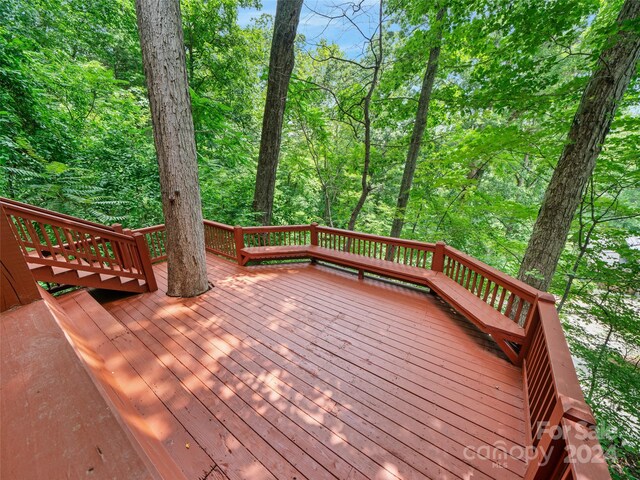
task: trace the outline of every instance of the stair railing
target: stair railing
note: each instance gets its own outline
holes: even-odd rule
[[[36,272],[35,264],[56,269],[62,268],[90,274],[96,274],[120,277],[122,279],[143,280],[151,292],[157,288],[146,241],[141,233],[117,233],[113,228],[13,201],[0,198],[0,205],[9,222],[10,227],[28,264],[32,265],[32,271]]]

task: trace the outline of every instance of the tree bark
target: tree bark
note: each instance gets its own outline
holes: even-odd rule
[[[136,0],[137,19],[151,111],[155,145],[158,159],[163,210],[166,230],[166,245],[168,268],[168,296],[193,297],[209,289],[206,268],[203,219],[202,215],[193,121],[189,94],[179,0]]]
[[[397,204],[390,234],[391,237],[400,237],[404,225],[406,208],[408,204],[410,192],[413,181],[423,137],[426,126],[432,90],[437,72],[442,40],[442,22],[446,9],[442,8],[436,13],[436,34],[435,43],[430,51],[428,63],[424,76],[411,139],[407,155],[400,189],[397,200]]]
[[[636,70],[640,52],[640,35],[629,26],[628,22],[640,16],[640,0],[625,0],[617,20],[618,30],[599,58],[596,68],[584,92],[568,136],[568,140],[549,184],[524,257],[519,272],[519,278],[539,290],[547,290],[554,274],[585,186],[595,167],[596,161],[611,125],[618,105]]]
[[[253,209],[256,215],[256,220],[265,225],[270,225],[273,207],[274,194],[281,141],[283,118],[285,109],[289,83],[294,64],[294,43],[303,0],[278,0],[276,10],[270,57],[267,91],[264,112],[253,205]]]

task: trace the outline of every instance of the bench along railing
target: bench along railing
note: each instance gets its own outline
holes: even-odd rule
[[[531,307],[540,292],[532,287],[449,246],[444,246],[443,251],[438,253],[442,256],[441,271],[448,277],[503,315],[526,327],[532,313]]]
[[[4,214],[28,264],[32,265],[32,272],[37,280],[48,281],[62,280],[58,283],[67,283],[70,279],[83,286],[99,286],[116,278],[122,283],[142,280],[149,291],[157,288],[144,237],[140,234],[128,234],[116,232],[113,227],[105,228],[95,226],[96,224],[39,208],[32,208],[16,202],[0,199],[0,205]],[[38,270],[37,265],[44,267]],[[84,276],[79,272],[86,272]]]
[[[432,261],[432,255],[435,250],[435,244],[390,237],[381,236],[327,227],[319,226],[312,224],[312,228],[317,231],[317,243],[311,244],[325,248],[364,256],[370,258],[389,261],[395,263],[429,269]]]

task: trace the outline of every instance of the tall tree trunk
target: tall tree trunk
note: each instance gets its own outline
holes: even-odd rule
[[[350,216],[348,224],[348,230],[354,230],[357,219],[372,188],[369,178],[370,165],[371,161],[371,140],[372,134],[370,109],[372,97],[376,87],[382,66],[383,50],[382,36],[383,20],[383,1],[380,0],[379,7],[379,16],[377,46],[377,51],[372,48],[372,52],[374,57],[373,74],[369,88],[363,101],[364,131],[364,145],[365,149],[363,169],[361,179],[361,193],[357,202]]]
[[[253,209],[256,215],[256,220],[265,225],[271,224],[276,176],[280,150],[283,119],[289,83],[294,64],[294,43],[303,0],[278,0],[277,4],[271,48],[267,90],[263,121],[253,204]]]
[[[426,126],[432,90],[437,72],[442,40],[442,21],[446,12],[445,8],[441,8],[436,15],[436,35],[435,42],[430,51],[428,63],[423,79],[417,111],[401,184],[397,200],[397,204],[390,234],[391,237],[400,237],[404,225],[406,208],[408,203],[422,141]]]
[[[640,35],[629,26],[629,21],[640,17],[640,0],[626,0],[617,19],[618,30],[600,57],[596,68],[584,92],[568,136],[568,140],[545,194],[519,273],[520,279],[541,290],[547,290],[554,274],[585,186],[595,167],[596,161],[611,125],[618,105],[636,69],[640,53]]]
[[[181,21],[179,0],[136,0],[137,19],[151,111],[155,144],[159,166],[162,200],[166,229],[166,244],[168,268],[168,295],[190,297],[203,293],[209,288],[206,269],[203,222],[197,165],[194,131],[185,60],[184,42]]]

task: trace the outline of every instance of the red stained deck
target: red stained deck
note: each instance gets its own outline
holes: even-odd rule
[[[244,268],[208,254],[209,277],[216,287],[198,299],[178,299],[166,297],[166,262],[154,267],[160,290],[105,303],[106,314],[83,292],[61,297],[62,307],[82,321],[81,336],[98,350],[116,383],[187,478],[267,479],[462,478],[470,479],[521,478],[527,465],[521,455],[526,441],[522,370],[508,362],[490,339],[432,295],[373,279],[361,279],[333,268],[305,263]]]

